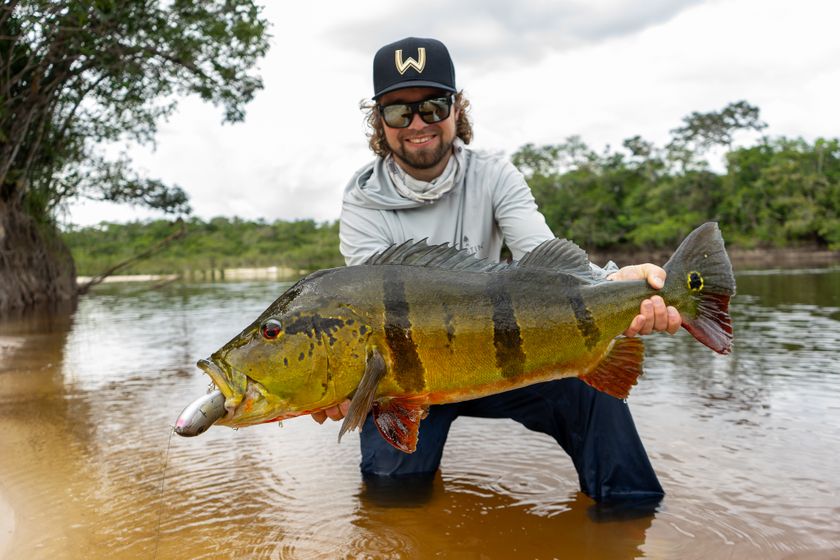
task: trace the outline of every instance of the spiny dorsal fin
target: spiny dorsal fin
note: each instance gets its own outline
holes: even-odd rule
[[[463,270],[489,272],[507,267],[506,263],[495,263],[485,259],[479,259],[466,250],[460,250],[446,244],[436,245],[429,245],[426,239],[417,242],[410,240],[398,245],[394,245],[368,258],[363,264],[368,265],[398,265],[431,267],[452,270]]]
[[[542,243],[523,257],[516,265],[522,268],[539,268],[571,274],[575,276],[594,280],[588,257],[585,251],[573,242],[565,239],[552,239]]]

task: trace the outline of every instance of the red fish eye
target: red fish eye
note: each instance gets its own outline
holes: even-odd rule
[[[265,339],[272,340],[277,338],[282,331],[282,326],[279,320],[273,319],[269,319],[261,326],[260,330],[262,335]]]

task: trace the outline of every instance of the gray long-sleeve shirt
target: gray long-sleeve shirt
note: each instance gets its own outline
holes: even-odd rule
[[[479,258],[498,260],[503,242],[510,248],[514,259],[519,259],[542,242],[554,237],[538,208],[523,176],[511,163],[501,156],[470,150],[461,146],[465,153],[465,168],[460,171],[453,189],[441,198],[431,203],[417,202],[404,197],[397,192],[381,157],[357,171],[345,189],[340,225],[340,250],[348,265],[360,264],[371,255],[395,243],[426,238],[430,245],[445,243],[461,249],[467,249]]]

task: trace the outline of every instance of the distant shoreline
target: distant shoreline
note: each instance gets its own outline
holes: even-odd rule
[[[809,267],[822,267],[840,266],[840,252],[814,248],[750,249],[732,248],[728,250],[735,271],[740,271],[757,269],[762,270],[777,268],[786,269]],[[244,281],[265,280],[292,281],[306,275],[311,271],[279,267],[254,267],[252,268],[240,268],[188,271],[181,274],[154,274],[114,275],[104,278],[103,283],[136,282],[150,282],[169,283],[183,278],[190,281]],[[664,264],[672,252],[663,250],[651,251],[602,251],[596,250],[588,252],[593,263],[603,266],[611,259],[619,266],[649,262]],[[80,286],[91,280],[91,276],[79,276],[76,281]]]
[[[727,250],[735,270],[770,269],[775,268],[788,269],[808,267],[822,267],[840,266],[840,251],[833,251],[813,247],[809,248],[777,248],[745,249],[734,247]],[[596,251],[588,251],[591,261],[599,265],[604,265],[607,261],[612,260],[619,266],[648,262],[662,265],[667,261],[673,251],[669,250],[644,251],[640,250],[622,251]]]
[[[171,273],[163,274],[143,274],[111,275],[102,280],[103,283],[134,282],[155,282],[168,283],[184,278],[191,281],[242,281],[265,280],[293,280],[308,274],[306,270],[272,266],[268,267],[234,268],[203,270],[188,270],[178,274]],[[92,280],[93,276],[77,276],[77,285],[83,285]]]

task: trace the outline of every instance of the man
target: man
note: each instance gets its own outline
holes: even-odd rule
[[[498,260],[503,241],[517,260],[544,241],[554,237],[540,212],[522,175],[505,158],[474,152],[465,147],[473,137],[464,94],[456,89],[454,67],[446,47],[435,39],[406,38],[381,48],[373,58],[374,104],[369,108],[370,146],[378,157],[357,172],[345,190],[340,226],[340,248],[348,265],[359,264],[373,254],[396,243],[427,238],[430,244],[446,243],[473,252],[477,257]],[[625,403],[595,390],[576,379],[565,379],[540,384],[466,402],[431,407],[427,418],[421,423],[417,450],[412,455],[396,450],[379,435],[370,415],[361,432],[362,472],[370,477],[430,474],[437,470],[451,422],[459,416],[515,419],[530,429],[552,435],[571,457],[579,475],[581,489],[595,500],[657,497],[663,494]],[[656,296],[642,302],[640,312],[625,332],[628,337],[658,331],[676,332],[680,325],[679,313]],[[653,288],[662,288],[666,272],[658,266],[648,264],[623,268],[612,274],[611,279],[646,279]],[[340,406],[312,415],[318,421],[342,419],[350,405],[348,400]]]

